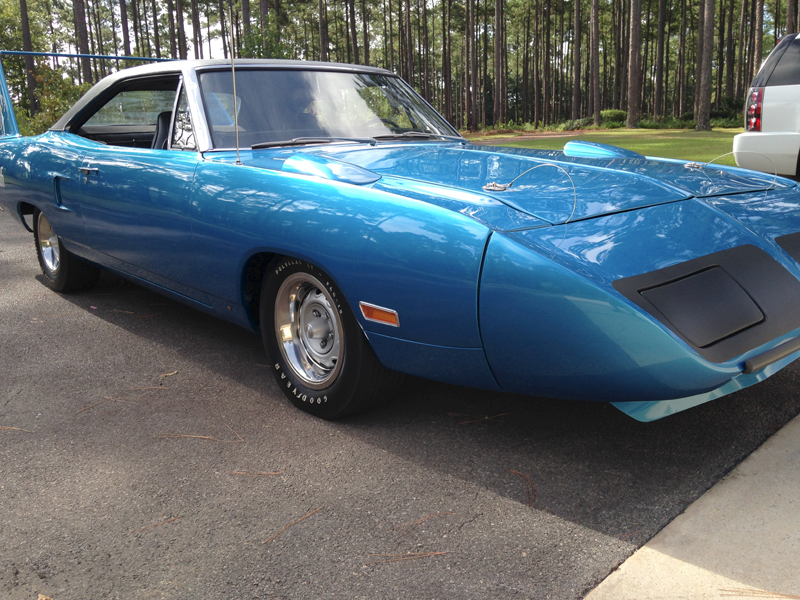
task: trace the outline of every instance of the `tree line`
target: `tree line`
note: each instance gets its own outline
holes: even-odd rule
[[[0,0],[0,49],[173,58],[269,57],[354,63],[381,67],[396,72],[413,86],[456,127],[472,130],[525,123],[537,128],[569,120],[600,123],[602,110],[624,111],[628,127],[634,127],[644,119],[696,119],[698,129],[709,129],[712,114],[739,115],[747,88],[762,61],[782,36],[798,30],[798,0],[639,0],[71,0]],[[66,97],[64,103],[74,101],[75,91],[128,64],[124,60],[4,57],[4,64],[14,100],[32,116]]]

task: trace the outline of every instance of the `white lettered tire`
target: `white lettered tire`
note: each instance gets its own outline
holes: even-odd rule
[[[63,245],[46,216],[39,209],[35,209],[33,215],[33,231],[38,261],[48,286],[56,292],[68,293],[92,287],[97,283],[100,272],[98,267],[84,262],[70,253]]]
[[[400,375],[384,368],[376,358],[364,334],[339,289],[329,276],[313,264],[295,258],[282,258],[273,262],[264,277],[260,302],[260,320],[262,337],[277,384],[295,406],[311,414],[326,419],[334,419],[362,411],[385,397],[389,389],[395,387]]]

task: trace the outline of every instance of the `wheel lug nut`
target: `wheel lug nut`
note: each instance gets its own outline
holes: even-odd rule
[[[320,347],[324,349],[327,345],[327,340],[324,340],[324,339],[320,341]]]
[[[319,318],[321,315],[321,313],[317,310],[316,309],[312,311],[312,314],[315,316],[313,317]]]

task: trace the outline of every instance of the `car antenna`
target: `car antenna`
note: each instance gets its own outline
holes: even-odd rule
[[[244,164],[240,161],[239,144],[238,110],[237,103],[236,82],[235,71],[235,63],[234,59],[235,49],[232,23],[233,25],[233,9],[231,4],[230,13],[229,11],[230,18],[229,23],[231,43],[230,45],[231,55],[231,63],[233,86],[233,101],[234,123],[235,134],[236,156],[236,164],[240,165]]]

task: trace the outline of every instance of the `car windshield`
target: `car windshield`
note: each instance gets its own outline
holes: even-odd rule
[[[231,70],[202,72],[198,78],[214,147],[218,149],[235,147],[234,111],[238,112],[239,142],[240,147],[276,146],[283,142],[298,144],[306,137],[312,143],[345,138],[364,139],[374,138],[423,139],[427,137],[458,136],[457,132],[404,82],[395,76],[365,73],[297,70],[257,69],[242,67],[236,69],[236,95],[234,99]]]

